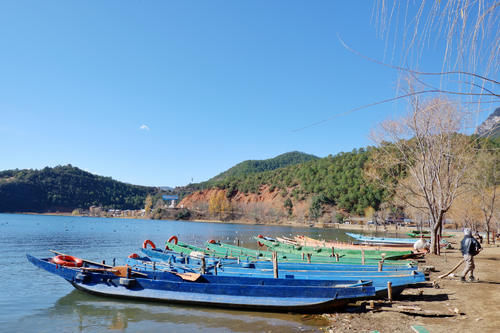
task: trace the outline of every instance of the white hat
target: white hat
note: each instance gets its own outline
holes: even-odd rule
[[[470,229],[468,228],[464,228],[464,235],[471,235],[472,234]]]

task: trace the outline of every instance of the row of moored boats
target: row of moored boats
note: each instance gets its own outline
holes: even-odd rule
[[[423,256],[410,246],[393,246],[389,243],[382,244],[375,242],[342,243],[316,240],[305,236],[272,238],[260,235],[254,238],[258,245],[257,250],[213,240],[208,241],[202,246],[196,246],[179,241],[176,236],[172,236],[161,250],[151,240],[145,240],[141,250],[128,256],[124,266],[108,265],[53,251],[57,255],[50,258],[37,258],[27,255],[29,261],[48,272],[61,276],[77,289],[96,295],[218,307],[265,311],[306,312],[322,312],[361,299],[385,297],[390,293],[393,297],[407,287],[425,281],[425,274],[419,270],[415,260]]]

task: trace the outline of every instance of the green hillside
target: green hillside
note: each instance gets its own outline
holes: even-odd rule
[[[143,208],[146,195],[155,191],[155,188],[132,185],[117,181],[109,177],[98,176],[69,165],[51,168],[47,167],[40,170],[8,170],[0,172],[0,212],[35,212],[58,211],[71,211],[76,208],[87,208],[93,205],[119,209],[138,209]]]
[[[212,186],[228,190],[228,196],[233,195],[236,191],[257,193],[261,185],[269,185],[272,190],[280,190],[282,197],[288,197],[298,200],[303,200],[310,196],[317,202],[333,205],[354,213],[363,214],[365,208],[370,206],[377,209],[386,196],[385,192],[366,181],[363,175],[363,168],[369,157],[371,149],[356,149],[348,153],[341,153],[337,155],[319,159],[315,159],[302,163],[264,172],[247,174],[242,174],[224,178],[218,181],[213,181]]]
[[[295,151],[282,154],[270,159],[262,160],[250,160],[244,161],[238,164],[224,172],[210,179],[208,182],[214,182],[219,181],[233,177],[239,177],[261,172],[274,170],[288,166],[303,163],[312,160],[319,159],[316,156]]]

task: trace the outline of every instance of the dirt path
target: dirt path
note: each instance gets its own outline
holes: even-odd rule
[[[438,272],[430,272],[430,281],[422,287],[407,289],[391,304],[387,302],[375,303],[375,308],[370,310],[368,302],[357,303],[362,306],[348,308],[348,312],[325,315],[331,322],[330,326],[322,330],[326,332],[412,332],[411,325],[422,325],[430,332],[500,332],[500,247],[483,245],[485,248],[475,259],[476,266],[475,275],[478,281],[471,283],[460,282],[459,277],[463,269],[463,265],[454,273],[457,275],[438,280],[438,276],[447,272],[457,264],[462,257],[458,250],[448,250],[441,256],[428,256],[422,266],[434,266]],[[437,281],[438,288],[434,287],[432,281]]]

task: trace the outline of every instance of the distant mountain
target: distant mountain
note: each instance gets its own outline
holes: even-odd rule
[[[499,107],[477,128],[476,132],[479,136],[486,137],[496,138],[500,137],[500,107]]]
[[[155,193],[155,188],[128,184],[114,180],[112,178],[95,175],[70,165],[51,168],[47,167],[40,170],[25,169],[0,171],[0,212],[52,212],[56,211],[69,212],[76,208],[82,208],[87,209],[91,206],[101,206],[106,208],[127,209],[138,209],[144,207],[144,201],[148,193]]]
[[[220,181],[232,177],[238,177],[266,171],[269,171],[309,161],[318,159],[317,156],[295,151],[279,155],[273,158],[264,160],[247,160],[240,163],[212,178],[208,182]]]
[[[159,186],[159,188],[163,191],[171,191],[175,188],[168,186]]]

